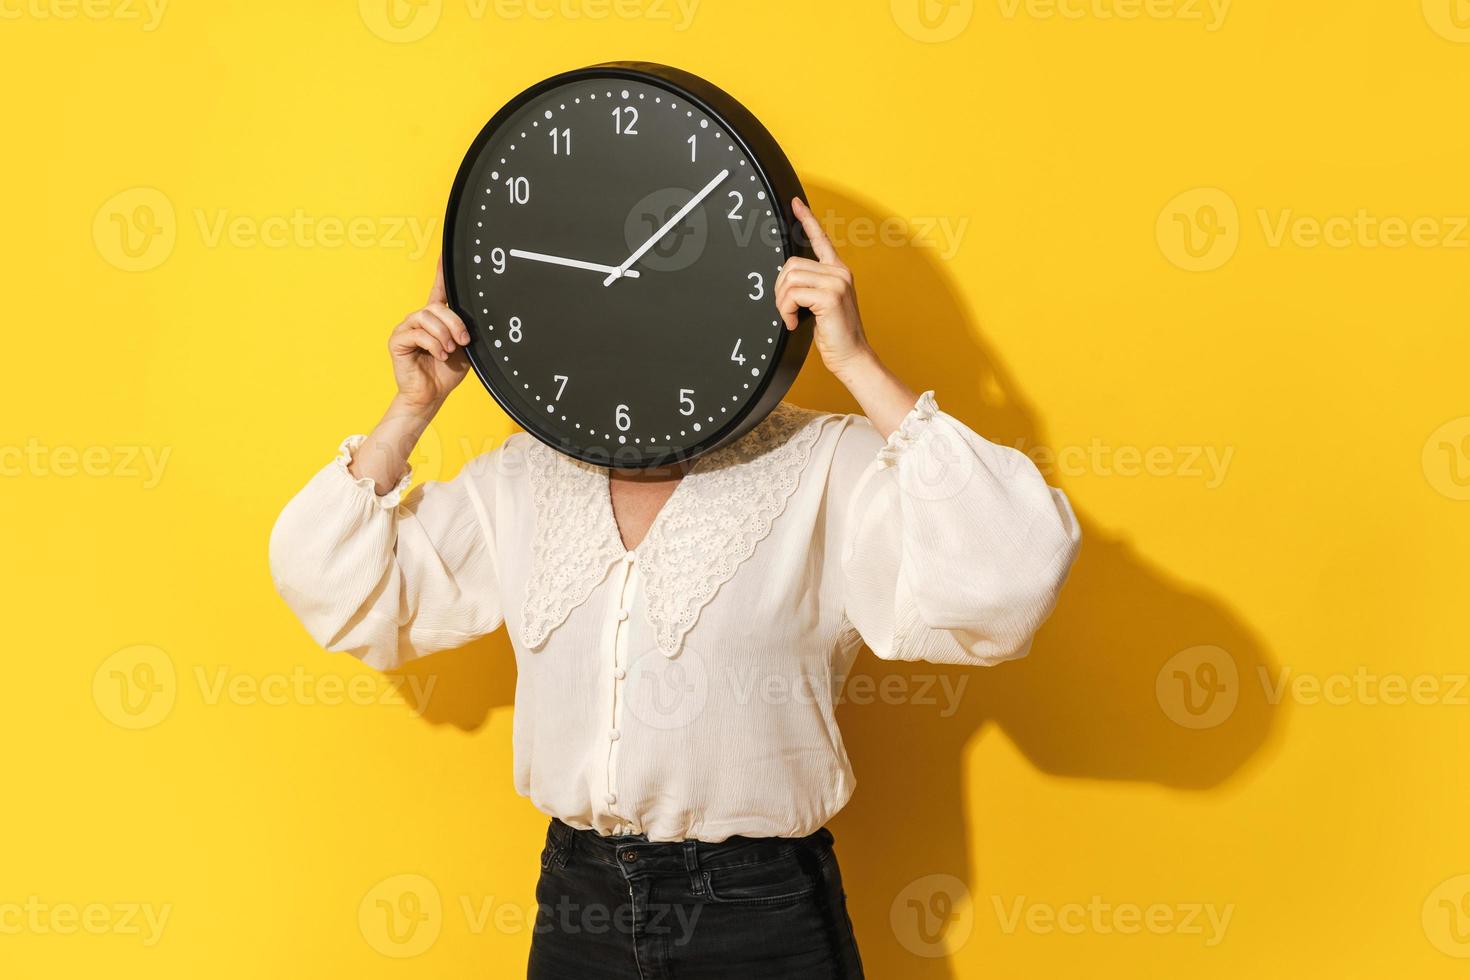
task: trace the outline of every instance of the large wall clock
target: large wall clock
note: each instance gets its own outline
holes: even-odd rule
[[[445,226],[445,276],[449,302],[471,330],[470,361],[493,397],[524,429],[562,453],[599,465],[639,469],[690,459],[742,435],[768,414],[788,391],[811,345],[809,314],[789,333],[774,307],[773,284],[787,256],[812,254],[795,236],[790,200],[804,194],[792,167],[767,129],[733,97],[690,73],[655,64],[618,62],[563,73],[532,86],[499,110],[475,139],[454,181]]]

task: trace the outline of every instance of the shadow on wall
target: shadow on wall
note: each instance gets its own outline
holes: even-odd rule
[[[1088,518],[1082,501],[1073,498],[1085,539],[1061,600],[1026,659],[989,669],[951,668],[859,657],[839,719],[858,780],[857,794],[833,824],[868,975],[935,980],[954,976],[944,951],[959,886],[975,896],[977,914],[984,909],[983,888],[972,878],[966,808],[965,748],[990,722],[1000,727],[1038,769],[1057,776],[1149,782],[1184,790],[1204,790],[1226,781],[1262,746],[1274,719],[1259,686],[1247,682],[1269,665],[1253,632],[1209,592],[1180,583]],[[936,390],[944,409],[1001,445],[1048,446],[1042,425],[998,359],[978,338],[933,249],[908,246],[845,247],[834,233],[845,261],[853,268],[865,319],[875,345],[898,374],[916,385]],[[397,674],[437,680],[424,720],[470,731],[480,728],[492,709],[513,703],[515,659],[504,629],[470,645],[410,664]],[[852,412],[851,397],[816,364],[814,352],[790,399],[811,408]],[[828,186],[807,186],[815,212],[850,229],[855,221],[879,222],[887,213]],[[887,683],[912,693],[905,704],[875,694]],[[905,330],[923,329],[924,345],[907,344]],[[935,875],[951,876],[963,885],[925,885]]]

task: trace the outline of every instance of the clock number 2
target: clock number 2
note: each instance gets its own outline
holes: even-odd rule
[[[638,135],[636,128],[638,113],[635,107],[627,106],[615,108],[612,112],[615,122],[615,133],[622,135]],[[624,124],[624,113],[628,114],[628,121]]]
[[[734,204],[728,213],[727,217],[733,220],[742,220],[744,216],[739,212],[744,202],[743,196],[740,192],[731,190],[727,196],[734,199]]]

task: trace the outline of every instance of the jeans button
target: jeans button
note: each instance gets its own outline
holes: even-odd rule
[[[634,863],[637,859],[637,852],[635,851],[629,850],[622,853],[622,860],[626,863]]]

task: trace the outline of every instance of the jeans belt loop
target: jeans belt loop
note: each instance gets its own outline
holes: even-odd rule
[[[690,886],[693,894],[697,896],[703,896],[704,892],[703,879],[699,871],[698,841],[693,839],[683,842],[683,849],[686,869],[689,873]]]

